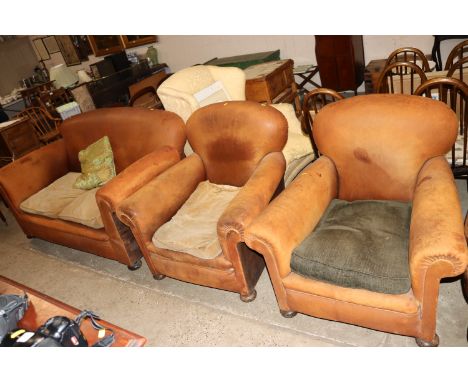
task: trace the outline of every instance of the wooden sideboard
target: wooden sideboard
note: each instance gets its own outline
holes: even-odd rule
[[[0,124],[0,165],[2,165],[18,158],[39,147],[40,143],[30,122],[29,118],[25,117],[20,119],[8,121]]]
[[[296,111],[300,112],[300,104],[297,92],[297,86],[295,82],[293,71],[294,63],[291,59],[274,61],[251,66],[244,70],[246,75],[246,99],[251,101],[271,103],[295,103]]]

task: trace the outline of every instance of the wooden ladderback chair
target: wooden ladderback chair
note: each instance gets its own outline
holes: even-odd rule
[[[466,179],[468,188],[467,142],[468,138],[467,134],[468,124],[468,85],[455,78],[434,78],[426,82],[416,89],[415,94],[432,98],[437,99],[447,104],[457,115],[459,123],[459,135],[455,143],[452,148],[451,157],[449,161],[455,178],[459,178]]]
[[[466,40],[461,42],[454,47],[450,53],[448,57],[445,65],[444,70],[448,70],[458,61],[463,59],[463,58],[468,56],[468,40]]]
[[[59,113],[55,109],[60,106],[68,103],[74,101],[74,98],[69,89],[61,88],[42,93],[39,98],[40,102],[40,106],[41,106],[47,110],[51,116],[55,117],[59,117]]]
[[[56,118],[51,115],[47,110],[42,107],[31,107],[24,110],[17,114],[17,117],[22,117],[26,116],[29,117],[30,121],[34,128],[36,134],[38,138],[42,144],[47,144],[61,137],[60,133],[57,128],[62,121],[60,118]]]
[[[464,78],[464,73],[463,73],[465,69],[468,69],[468,57],[464,57],[466,58],[461,59],[451,66],[449,70],[448,69],[447,77],[456,78],[465,83],[468,83],[468,78],[466,81]]]
[[[418,66],[425,72],[430,71],[429,63],[424,53],[420,50],[416,48],[410,47],[404,47],[396,50],[391,53],[388,57],[385,66],[387,66],[395,62],[409,62],[413,63]]]
[[[377,83],[377,93],[406,94],[413,94],[416,88],[427,80],[427,78],[423,70],[415,64],[410,62],[395,62],[385,67],[381,74]]]
[[[302,108],[303,119],[305,126],[305,128],[309,136],[315,156],[318,158],[320,154],[317,147],[313,137],[313,121],[317,113],[325,106],[330,103],[343,99],[344,97],[335,91],[331,89],[325,88],[317,88],[307,93],[304,98]]]

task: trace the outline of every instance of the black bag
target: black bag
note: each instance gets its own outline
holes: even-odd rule
[[[105,331],[110,331],[109,335],[105,336],[92,346],[95,347],[102,347],[111,346],[115,340],[113,331],[109,328],[105,328],[95,321],[99,319],[97,315],[90,311],[84,310],[74,320],[63,316],[57,316],[50,318],[34,332],[28,332],[23,329],[16,330],[9,333],[4,339],[0,346],[13,347],[85,347],[89,346],[88,342],[84,336],[80,329],[81,323],[84,319],[89,318],[94,329],[105,335]]]
[[[5,336],[5,335],[17,327],[17,322],[22,319],[26,310],[28,306],[28,298],[26,294],[24,296],[12,295],[6,295],[0,295],[0,343]]]

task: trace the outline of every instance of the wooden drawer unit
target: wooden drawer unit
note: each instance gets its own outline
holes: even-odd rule
[[[298,101],[297,96],[297,89],[294,78],[293,69],[294,63],[292,59],[287,59],[260,64],[252,66],[244,70],[246,75],[246,99],[251,101],[271,103],[277,103],[286,102],[290,103]]]
[[[0,157],[3,163],[14,160],[39,147],[40,144],[34,130],[29,121],[28,117],[20,119],[8,121],[0,125]]]

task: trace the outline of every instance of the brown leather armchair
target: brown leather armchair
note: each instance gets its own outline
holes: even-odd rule
[[[27,237],[35,237],[118,261],[127,265],[131,270],[141,267],[141,254],[130,231],[115,216],[115,209],[122,200],[166,169],[180,160],[186,139],[184,123],[176,114],[165,111],[153,111],[141,108],[113,108],[100,109],[78,115],[66,120],[59,128],[63,138],[39,149],[0,169],[0,192]],[[19,206],[23,201],[68,173],[81,171],[78,156],[79,151],[106,135],[108,135],[113,151],[117,175],[98,190],[96,199],[104,227],[97,229],[73,222],[24,212]]]
[[[209,105],[194,112],[187,122],[187,139],[195,152],[158,177],[151,181],[123,202],[118,209],[118,218],[130,227],[141,249],[154,278],[158,280],[166,276],[189,282],[239,293],[243,301],[252,301],[256,295],[254,287],[264,267],[263,259],[240,245],[245,227],[266,207],[279,187],[285,170],[285,160],[281,151],[287,140],[287,122],[281,113],[274,108],[247,101],[232,101]],[[205,258],[179,250],[162,248],[154,244],[154,233],[162,232],[164,226],[174,220],[176,215],[189,204],[189,200],[206,180],[221,187],[239,187],[239,191],[227,206],[222,208],[220,217],[214,216],[212,227],[212,241],[219,244],[218,250],[213,252],[214,256]],[[194,213],[195,231],[204,221],[197,222],[198,213]],[[180,228],[189,234],[189,229],[183,223]],[[213,204],[208,196],[207,205]],[[153,202],[157,196],[161,203]],[[173,237],[180,234],[175,229]]]
[[[437,345],[436,314],[440,278],[456,276],[466,270],[468,254],[463,232],[463,223],[456,185],[444,155],[451,147],[457,135],[456,116],[444,103],[423,97],[404,95],[370,95],[355,97],[328,105],[318,114],[314,124],[314,137],[322,157],[305,169],[255,220],[246,230],[244,237],[247,245],[264,256],[281,312],[286,317],[292,317],[298,312],[321,318],[349,323],[378,330],[415,337],[419,346]],[[377,213],[366,217],[357,207],[371,203],[404,206],[405,218],[388,219],[381,225]],[[331,221],[333,204],[338,202],[355,208],[348,218]],[[389,257],[396,247],[400,249],[395,256]],[[392,232],[404,232],[400,239]],[[325,257],[325,252],[335,257]]]

